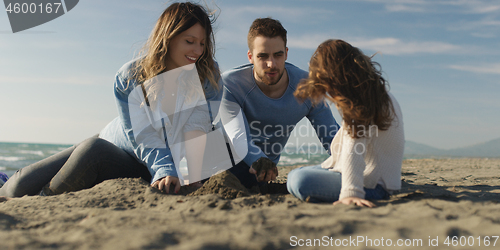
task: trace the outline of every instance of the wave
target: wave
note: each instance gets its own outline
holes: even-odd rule
[[[281,156],[280,159],[279,164],[282,165],[286,166],[289,165],[294,165],[303,163],[307,163],[308,161],[307,159],[303,158],[292,158],[285,156]]]
[[[16,152],[23,154],[27,154],[36,155],[43,156],[45,155],[43,151],[39,150],[35,151],[31,150],[20,150]]]
[[[11,162],[20,161],[26,159],[23,157],[7,156],[0,156],[0,160]]]

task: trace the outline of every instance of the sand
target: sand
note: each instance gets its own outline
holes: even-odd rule
[[[312,249],[327,249],[343,245],[349,249],[386,249],[390,243],[393,249],[435,249],[452,248],[453,243],[461,249],[475,249],[480,248],[495,249],[500,247],[500,240],[495,241],[500,234],[500,159],[453,159],[425,160],[406,160],[403,165],[403,189],[389,201],[376,202],[377,208],[363,208],[354,206],[304,203],[290,195],[254,194],[243,188],[228,174],[219,176],[208,182],[200,189],[187,195],[167,195],[156,191],[141,179],[120,179],[106,181],[90,189],[49,197],[24,197],[0,203],[0,249],[234,249],[292,249],[302,245]],[[291,167],[279,167],[279,181],[284,181]],[[399,244],[410,246],[394,247]]]

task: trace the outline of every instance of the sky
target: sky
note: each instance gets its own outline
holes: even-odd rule
[[[288,32],[288,61],[307,71],[310,57],[319,44],[327,39],[342,39],[361,49],[366,55],[376,54],[372,59],[381,64],[384,76],[389,82],[390,90],[402,107],[406,139],[443,149],[462,147],[500,138],[500,99],[500,2],[496,0],[270,0],[261,1],[207,0],[199,2],[213,10],[218,17],[215,23],[216,59],[223,71],[248,62],[246,38],[249,26],[255,18],[270,17],[280,20]],[[58,143],[74,144],[96,134],[118,114],[113,93],[113,80],[118,69],[137,55],[161,13],[172,2],[161,0],[82,0],[70,11],[51,22],[13,34],[5,11],[0,12],[0,142]],[[340,122],[339,113],[333,108],[334,117]],[[305,141],[316,140],[299,138]]]

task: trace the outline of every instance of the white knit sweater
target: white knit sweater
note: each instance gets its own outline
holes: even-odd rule
[[[404,150],[404,131],[403,118],[400,106],[392,94],[388,93],[391,99],[395,110],[395,118],[388,130],[383,131],[378,129],[375,125],[370,126],[367,137],[353,139],[344,128],[347,126],[343,121],[342,127],[335,136],[331,145],[331,156],[322,163],[322,167],[338,172],[342,173],[342,185],[339,199],[350,197],[354,197],[365,198],[365,193],[363,187],[370,188],[375,188],[376,184],[381,184],[388,192],[401,189],[401,169]]]

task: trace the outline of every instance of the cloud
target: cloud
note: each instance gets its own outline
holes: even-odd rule
[[[256,6],[252,5],[232,7],[224,7],[220,14],[220,16],[228,22],[225,26],[239,26],[243,21],[245,29],[247,29],[255,18],[264,17],[271,17],[279,20],[283,23],[298,23],[302,24],[307,23],[317,23],[325,20],[329,20],[330,18],[335,12],[329,8],[322,8],[320,7],[316,8],[308,4],[304,6],[293,7],[280,5],[266,5]],[[241,20],[238,22],[234,23],[234,20]]]
[[[390,37],[382,38],[348,38],[347,36],[346,41],[350,43],[354,46],[358,47],[364,50],[369,50],[379,52],[383,54],[394,55],[403,55],[424,53],[427,54],[443,54],[456,53],[462,49],[461,46],[443,42],[433,41],[403,41],[399,39]],[[328,39],[335,38],[328,34],[315,34],[311,35],[306,35],[299,37],[293,37],[289,38],[289,47],[305,49],[316,49],[320,43]]]
[[[483,20],[477,23],[480,25],[485,26],[496,26],[500,27],[500,20]]]
[[[364,2],[371,2],[383,4],[388,12],[457,12],[475,14],[481,14],[494,13],[500,11],[500,5],[497,1],[483,0],[358,0]]]
[[[450,27],[449,30],[458,31],[467,30],[471,30],[477,32],[481,30],[490,31],[497,30],[495,29],[500,28],[500,20],[498,20],[493,17],[486,17],[484,18],[476,21],[462,22],[460,24]],[[497,35],[495,34],[491,34],[495,36]]]
[[[482,3],[482,1],[471,1],[469,2],[464,2],[464,5],[471,9],[467,12],[471,13],[480,14],[492,13],[499,12],[500,10],[500,4],[491,4],[493,5]]]
[[[113,78],[109,76],[84,76],[50,77],[46,77],[24,76],[0,76],[0,84],[31,84],[54,85],[60,84],[69,85],[95,85],[108,84],[113,81]]]
[[[293,7],[289,7],[278,5],[273,6],[269,5],[260,6],[248,5],[249,6],[227,7],[224,8],[224,13],[229,13],[233,15],[247,14],[251,16],[255,16],[256,14],[260,16],[268,14],[279,16],[287,17],[295,19],[299,19],[303,16],[315,16],[319,14],[332,14],[335,12],[329,9],[319,8],[314,8],[309,6]]]
[[[492,74],[496,74],[500,75],[500,63],[496,63],[498,64],[492,64],[476,66],[468,65],[450,65],[449,68],[452,69],[476,73]]]
[[[387,5],[386,8],[389,12],[424,12],[426,11],[424,7],[420,6],[413,6],[398,4],[394,5]]]
[[[473,37],[490,38],[497,37],[499,33],[500,21],[498,18],[500,15],[500,3],[496,0],[357,0],[361,2],[367,2],[382,5],[389,14],[394,13],[417,13],[423,15],[433,15],[454,16],[453,18],[444,20],[440,22],[435,21],[429,25],[436,26],[442,26],[451,31],[468,31]]]
[[[478,20],[470,21],[461,21],[457,23],[448,25],[448,30],[453,31],[458,31],[460,32],[465,31],[470,32],[471,35],[475,37],[488,38],[493,38],[497,37],[500,31],[500,21],[497,17],[493,15],[488,15],[490,16],[485,16]]]
[[[215,34],[218,48],[223,48],[236,45],[241,46],[247,46],[247,35],[249,27],[255,18],[262,17],[271,17],[281,21],[285,27],[289,32],[289,41],[290,39],[290,33],[296,30],[294,26],[295,23],[305,24],[306,22],[312,23],[322,22],[322,20],[329,20],[335,12],[329,9],[311,7],[311,5],[297,7],[276,5],[264,5],[260,6],[248,5],[233,7],[224,6],[216,23]],[[317,46],[320,42],[312,41],[311,44]],[[297,45],[300,47],[309,46],[307,45]]]
[[[310,35],[305,35],[298,37],[288,37],[287,41],[287,45],[289,48],[310,49],[316,49],[319,44],[328,39],[331,39],[335,37],[330,34],[308,34]]]
[[[411,42],[403,41],[399,39],[395,38],[375,38],[377,39],[363,40],[353,40],[352,44],[358,47],[365,48],[372,50],[379,51],[384,54],[394,55],[413,54],[423,53],[430,54],[446,54],[456,52],[461,50],[461,46],[443,42],[429,41],[423,41]]]
[[[382,4],[384,5],[386,10],[390,12],[423,12],[428,11],[428,6],[429,8],[430,3],[435,3],[439,2],[437,1],[430,2],[426,0],[360,0],[358,1],[365,2],[370,2]]]

